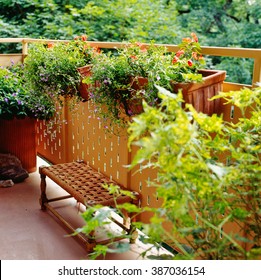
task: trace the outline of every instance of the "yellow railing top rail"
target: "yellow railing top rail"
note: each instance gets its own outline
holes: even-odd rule
[[[230,47],[201,46],[203,54],[209,55],[226,56],[238,57],[251,58],[261,58],[261,49],[248,48]],[[32,43],[41,42],[45,43],[50,42],[69,42],[70,40],[45,39],[23,38],[0,38],[0,43]],[[114,42],[92,41],[88,41],[91,45],[96,46],[102,48],[120,48],[127,44],[124,42]],[[169,51],[175,51],[179,48],[177,45],[165,44],[155,44],[158,45],[166,46]],[[145,43],[144,43],[144,45],[150,45]]]
[[[67,42],[70,40],[64,40],[48,39],[42,39],[26,38],[0,38],[0,43],[25,43],[42,42],[55,42],[59,41],[63,42]]]

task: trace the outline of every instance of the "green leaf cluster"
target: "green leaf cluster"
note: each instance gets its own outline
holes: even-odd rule
[[[28,87],[25,81],[24,73],[24,69],[23,65],[19,64],[4,68],[0,68],[0,118],[3,119],[24,118],[27,117],[41,119],[49,119],[54,116],[55,108],[52,102],[51,98],[43,94],[37,94]]]
[[[261,88],[245,89],[238,91],[220,93],[218,97],[235,106],[241,111],[241,117],[233,123],[225,121],[221,116],[214,115],[209,116],[196,112],[192,106],[187,106],[186,111],[181,107],[182,97],[180,93],[176,95],[161,87],[157,87],[162,101],[159,108],[152,107],[144,102],[144,113],[135,117],[129,128],[129,147],[138,146],[138,150],[132,162],[131,167],[139,166],[144,169],[149,168],[155,168],[158,172],[158,178],[152,183],[157,189],[157,195],[163,202],[160,208],[145,207],[140,209],[129,205],[122,205],[117,208],[121,211],[126,210],[137,214],[149,211],[153,214],[149,224],[139,222],[135,224],[146,235],[141,235],[140,240],[148,246],[140,255],[149,258],[167,258],[163,255],[151,256],[151,249],[159,249],[161,245],[168,244],[168,248],[172,248],[172,259],[199,259],[216,260],[239,259],[255,259],[260,258],[261,237],[261,214],[260,210],[261,196],[261,121]]]
[[[154,212],[159,217],[164,217],[172,226],[171,230],[157,236],[153,230],[156,222],[155,218],[151,225],[147,225],[150,238],[154,237],[156,241],[160,238],[186,254],[181,245],[182,239],[192,249],[191,258],[215,259],[247,259],[252,254],[245,251],[241,242],[249,243],[252,249],[260,248],[261,237],[260,233],[261,219],[260,213],[261,151],[260,123],[261,117],[261,87],[253,89],[243,89],[235,92],[221,93],[217,98],[223,98],[241,110],[241,118],[234,124],[227,122],[215,115],[209,116],[196,112],[191,105],[188,113],[179,106],[182,99],[180,95],[176,96],[159,87],[162,103],[159,109],[145,106],[145,112],[135,118],[129,129],[130,136],[129,142],[140,147],[132,163],[132,167],[140,164],[146,168],[146,162],[150,161],[150,167],[155,167],[159,171],[158,182],[156,182],[158,196],[163,199],[162,211]],[[225,230],[229,224],[238,227],[237,234],[230,230]],[[227,161],[221,159],[225,152]]]

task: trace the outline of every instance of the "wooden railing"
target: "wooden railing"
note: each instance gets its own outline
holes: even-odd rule
[[[157,178],[157,173],[153,170],[143,170],[139,167],[131,171],[126,167],[130,164],[135,153],[135,148],[131,152],[127,148],[127,134],[123,132],[121,136],[111,134],[104,129],[103,125],[94,114],[91,102],[80,103],[77,113],[73,114],[65,108],[63,114],[67,118],[67,123],[63,123],[56,129],[48,131],[44,121],[38,122],[37,129],[37,137],[38,153],[52,163],[62,163],[82,159],[88,163],[93,167],[129,189],[137,191],[142,194],[142,206],[160,207],[161,203],[157,196],[156,189],[150,185],[152,181]],[[261,49],[217,48],[219,47],[202,47],[203,55],[220,56],[227,56],[243,58],[252,58],[254,61],[252,85],[247,85],[251,87],[261,80]],[[29,44],[36,42],[55,42],[58,40],[42,40],[23,38],[18,38],[14,39],[0,39],[0,43],[17,43],[22,45],[21,53],[13,54],[0,54],[0,66],[5,66],[19,61],[23,62],[27,54]],[[89,42],[94,46],[101,48],[117,48],[122,46],[122,43],[104,42]],[[246,85],[224,82],[223,91],[236,90]],[[232,121],[231,116],[230,107],[222,105],[221,110],[225,119]],[[179,49],[174,45],[166,45],[170,52]],[[145,214],[139,218],[145,222],[149,220],[149,216]],[[237,119],[237,113],[233,116]]]
[[[261,81],[261,49],[239,48],[215,47],[202,46],[202,51],[203,55],[215,56],[232,57],[245,58],[249,58],[254,60],[254,65],[252,75],[252,85],[255,85],[256,83]],[[10,65],[11,61],[16,62],[23,61],[26,56],[28,52],[28,46],[30,43],[41,42],[66,42],[69,40],[55,40],[43,39],[21,38],[0,38],[0,43],[15,43],[21,45],[21,53],[11,54],[0,54],[0,66]],[[92,45],[98,47],[102,49],[107,49],[120,48],[125,44],[117,42],[93,42],[88,42]],[[243,86],[236,83],[226,83],[226,81],[224,85],[226,91],[226,84],[228,87],[228,89],[233,89]],[[178,50],[177,45],[173,45],[163,44],[169,51],[173,52]]]

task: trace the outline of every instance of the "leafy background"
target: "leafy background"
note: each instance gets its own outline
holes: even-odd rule
[[[259,0],[175,0],[95,0],[31,0],[0,0],[0,37],[24,37],[58,39],[71,39],[75,36],[82,34],[88,34],[89,40],[102,41],[124,41],[134,39],[138,41],[147,42],[153,40],[157,43],[178,44],[183,37],[189,36],[193,30],[199,37],[201,45],[230,47],[261,48],[260,28],[261,16],[261,6]],[[211,66],[228,70],[228,81],[251,84],[251,76],[253,61],[249,59],[236,59],[215,57],[211,59]],[[0,52],[14,52],[13,44],[6,44],[0,48]]]

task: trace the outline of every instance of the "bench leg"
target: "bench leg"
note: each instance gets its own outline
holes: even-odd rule
[[[138,232],[136,226],[132,225],[134,224],[132,223],[136,221],[136,217],[135,214],[130,214],[130,228],[129,232],[131,237],[130,238],[130,244],[135,244],[136,241],[138,237]]]
[[[125,210],[123,208],[121,211],[123,218],[123,224],[126,228],[130,228],[131,224],[129,213]]]
[[[138,237],[138,232],[136,228],[133,228],[131,233],[130,244],[135,244]]]
[[[41,180],[40,184],[41,194],[39,201],[40,205],[42,210],[45,210],[46,208],[45,203],[49,201],[48,200],[46,194],[46,175],[42,174],[42,168],[44,167],[39,167],[39,171]]]

